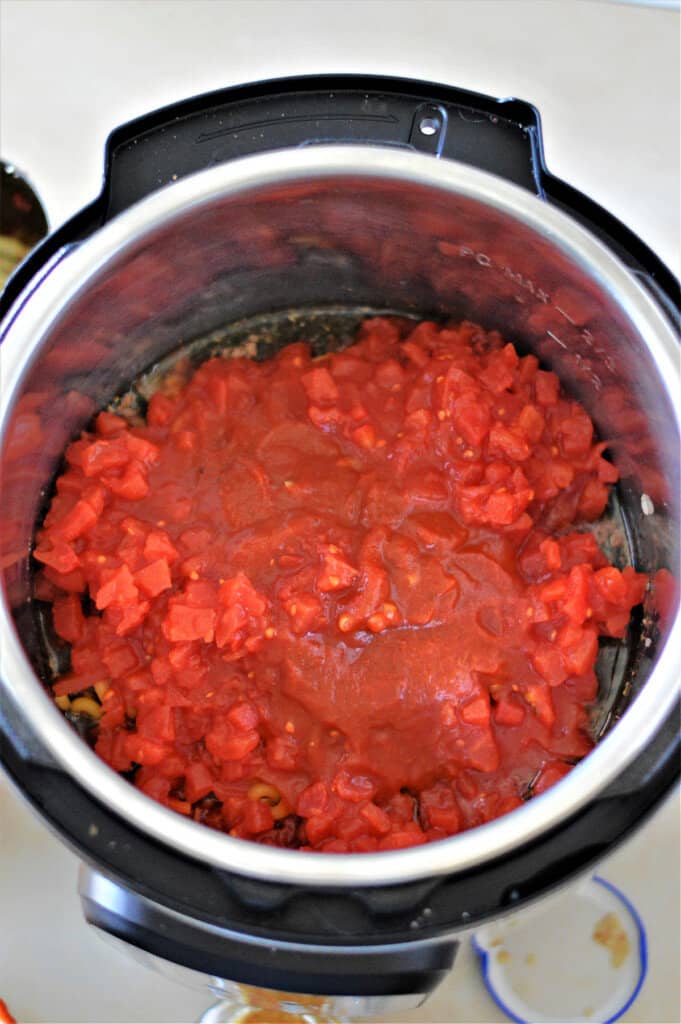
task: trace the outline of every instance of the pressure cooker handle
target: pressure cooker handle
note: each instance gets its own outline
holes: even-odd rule
[[[465,90],[403,79],[366,76],[320,76],[283,79],[223,90],[169,106],[116,129],[107,142],[105,182],[107,220],[148,194],[186,175],[248,155],[284,148],[329,143],[359,143],[394,146],[466,163],[495,173],[541,195],[539,171],[541,150],[539,115],[530,104],[510,99],[498,100]]]

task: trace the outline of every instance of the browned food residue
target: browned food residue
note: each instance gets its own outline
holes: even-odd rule
[[[621,966],[627,958],[630,952],[630,944],[629,939],[616,913],[607,913],[596,923],[592,936],[593,940],[610,951],[610,965],[616,968]]]
[[[306,1021],[315,1020],[329,1024],[338,1024],[337,1019],[328,1015],[328,997],[262,989],[246,985],[239,985],[243,997],[252,1005],[245,1006],[243,1016],[239,1016],[239,1024],[302,1024]],[[285,1009],[282,1004],[291,1005],[291,1010]]]

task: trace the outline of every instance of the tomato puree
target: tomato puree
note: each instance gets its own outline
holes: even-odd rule
[[[642,574],[612,566],[583,525],[602,516],[616,475],[584,409],[562,392],[557,377],[498,336],[468,322],[453,326],[375,319],[365,321],[353,346],[315,359],[304,342],[289,345],[265,361],[217,358],[204,362],[186,382],[173,381],[152,396],[143,422],[104,411],[70,448],[34,553],[43,566],[40,594],[52,601],[55,631],[70,646],[71,670],[54,684],[54,696],[65,711],[92,716],[98,755],[153,799],[231,835],[276,845],[335,852],[385,850],[436,840],[491,820],[552,785],[589,751],[588,711],[598,689],[594,668],[600,636],[622,637],[648,583]]]

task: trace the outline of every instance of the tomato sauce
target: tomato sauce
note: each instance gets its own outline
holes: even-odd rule
[[[117,771],[130,773],[138,789],[179,812],[236,836],[276,845],[337,852],[393,849],[439,839],[503,815],[559,780],[591,749],[587,713],[599,690],[594,669],[600,636],[622,637],[647,585],[646,576],[610,565],[591,534],[573,527],[601,517],[617,474],[581,405],[562,394],[557,377],[498,336],[469,323],[445,327],[372,318],[364,323],[353,346],[315,359],[306,343],[291,344],[266,361],[210,359],[185,382],[158,390],[137,426],[110,412],[99,413],[92,429],[71,445],[34,553],[43,566],[42,595],[52,601],[55,632],[71,647],[71,671],[53,685],[59,706],[96,718],[96,752]]]

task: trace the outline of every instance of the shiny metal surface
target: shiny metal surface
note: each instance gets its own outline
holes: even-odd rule
[[[254,951],[272,948],[273,943],[270,938],[224,928],[196,918],[190,918],[124,887],[100,872],[81,863],[78,881],[78,893],[85,907],[84,917],[91,923],[97,923],[96,916],[87,906],[106,911],[128,922],[143,924],[159,935],[163,934],[165,921],[173,921],[184,924],[217,940],[222,938],[235,941],[244,946],[250,946]],[[406,943],[373,944],[367,947],[355,945],[313,945],[276,939],[276,946],[279,950],[302,954],[311,950],[339,957],[344,955],[351,956],[366,949],[373,954],[413,951],[420,947],[431,946],[441,940],[425,939],[414,939]]]
[[[104,938],[146,966],[169,978],[194,988],[200,988],[221,996],[221,1002],[212,1008],[211,1020],[230,1020],[229,1015],[248,1006],[266,1008],[280,1007],[286,1012],[297,1013],[295,996],[306,994],[241,985],[229,979],[206,973],[171,960],[161,953],[164,936],[173,924],[181,923],[194,934],[200,933],[219,951],[221,942],[232,940],[243,946],[260,966],[259,985],[265,985],[267,955],[273,948],[273,941],[216,927],[195,918],[188,918],[122,887],[96,870],[81,864],[78,880],[78,889],[85,918]],[[328,995],[311,997],[309,1006],[300,1009],[300,1013],[309,1013],[311,1020],[318,1015],[320,1020],[374,1016],[418,1007],[427,997],[427,991],[389,995]],[[393,955],[437,944],[430,940],[366,947],[341,945],[318,947],[276,940],[276,950],[296,954],[301,963],[306,953],[314,952],[333,963],[339,975],[349,971],[342,961],[366,952],[373,957],[382,953]],[[141,930],[153,938],[150,944],[139,938]]]
[[[459,165],[386,149],[332,146],[274,153],[234,162],[177,183],[130,209],[57,263],[28,301],[13,308],[2,329],[3,518],[12,526],[4,540],[5,598],[0,613],[2,672],[0,699],[23,709],[42,745],[85,787],[146,833],[217,866],[259,878],[310,885],[388,883],[461,870],[509,851],[563,819],[592,799],[640,753],[671,709],[678,690],[681,623],[672,621],[641,650],[628,681],[631,705],[598,747],[550,793],[487,825],[427,847],[365,856],[304,854],[245,843],[188,821],[146,798],[103,764],[70,728],[39,685],[30,657],[35,643],[24,613],[28,596],[28,545],[45,492],[67,440],[132,378],[177,345],[235,319],[270,309],[338,302],[400,308],[428,314],[474,317],[529,347],[561,376],[589,410],[619,467],[635,520],[639,567],[652,572],[663,566],[677,574],[679,393],[678,344],[667,319],[634,277],[605,247],[567,217],[500,179]],[[32,403],[43,437],[23,475],[11,459],[17,400]]]

